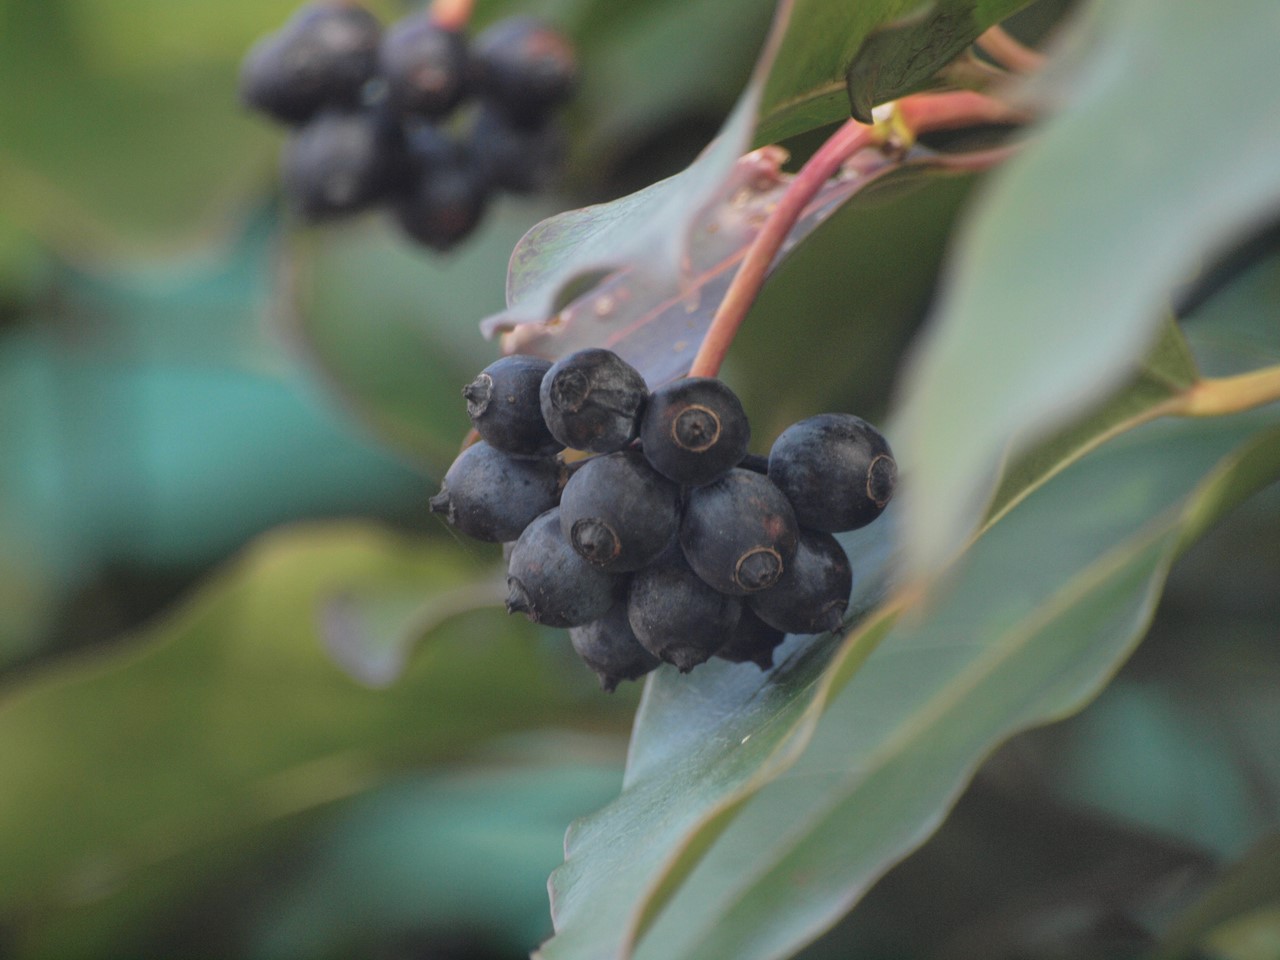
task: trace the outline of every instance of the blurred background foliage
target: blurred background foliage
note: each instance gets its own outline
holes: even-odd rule
[[[497,352],[475,323],[502,306],[506,259],[520,234],[550,212],[616,196],[680,169],[714,133],[746,79],[773,7],[765,0],[544,0],[517,4],[561,24],[580,44],[587,81],[572,111],[572,151],[561,192],[531,201],[500,201],[473,239],[447,257],[405,246],[376,216],[317,231],[294,224],[274,192],[279,134],[237,106],[234,75],[244,50],[291,13],[295,0],[0,0],[0,957],[519,957],[550,933],[544,879],[560,860],[564,826],[617,794],[636,685],[605,698],[559,635],[507,618],[488,601],[497,550],[457,542],[423,507],[468,426],[457,391]],[[806,953],[809,957],[1060,958],[1143,955],[1172,930],[1201,955],[1246,960],[1277,956],[1275,834],[1280,824],[1280,504],[1273,490],[1208,537],[1177,568],[1150,639],[1100,700],[1077,718],[1018,738],[990,761],[941,833],[885,879],[860,910]],[[787,262],[758,303],[724,373],[748,405],[760,451],[784,425],[818,409],[882,416],[898,361],[927,307],[946,239],[975,182],[949,177],[850,205]],[[423,596],[444,598],[438,624],[401,679],[384,691],[359,686],[328,657],[316,626],[328,602],[363,587],[400,598],[415,617]],[[1230,372],[1232,297],[1280,299],[1280,259],[1264,255],[1196,308],[1209,373]],[[1232,871],[1250,870],[1251,907],[1187,912],[1200,898],[1231,898]],[[1068,4],[1039,3],[1019,29],[1036,38]],[[480,2],[479,25],[518,5]],[[801,158],[818,140],[790,144]],[[370,4],[389,18],[405,8]]]

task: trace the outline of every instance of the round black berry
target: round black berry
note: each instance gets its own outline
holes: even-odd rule
[[[489,365],[462,391],[470,419],[480,436],[492,446],[513,456],[526,457],[545,457],[559,452],[563,447],[550,433],[541,414],[539,391],[543,377],[552,364],[545,359],[523,355],[512,355],[500,359]]]
[[[744,606],[739,621],[730,638],[716,653],[715,657],[737,663],[753,662],[763,671],[773,666],[775,648],[785,640],[785,632],[769,625],[759,618],[748,606]]]
[[[720,381],[712,378],[686,378],[661,386],[652,393],[641,423],[640,436],[645,455],[658,472],[679,483],[694,485],[706,484],[722,477],[744,458],[750,438],[749,422],[740,402],[732,390]]]
[[[607,692],[612,692],[621,680],[636,680],[655,669],[662,662],[642,646],[631,629],[628,618],[628,605],[625,599],[613,605],[602,618],[580,627],[570,628],[569,637],[574,649],[582,660],[598,675],[602,688]]]
[[[289,124],[303,123],[324,107],[354,106],[359,102],[363,85],[373,76],[381,30],[376,18],[359,6],[345,2],[314,2],[300,9],[279,31],[260,40],[247,55],[241,69],[240,96],[247,105]]]
[[[561,165],[565,151],[565,139],[560,126],[550,123],[528,128],[513,124],[504,113],[482,104],[468,133],[467,145],[468,153],[492,186],[517,194],[534,193],[545,189],[552,184]]]
[[[680,523],[680,488],[653,470],[639,452],[619,451],[589,460],[576,471],[566,485],[562,496],[560,514],[563,531],[579,554],[592,563],[614,572],[635,571],[653,561],[673,542]]]
[[[791,501],[800,524],[805,527],[831,533],[857,529],[877,518],[892,497],[898,470],[887,442],[870,424],[851,414],[829,413],[808,418],[793,425],[781,433],[770,450],[768,475]]]
[[[798,530],[793,510],[783,493],[765,476],[742,469],[734,469],[715,483],[690,489],[679,537],[685,555],[691,567],[710,585],[723,593],[745,595],[769,588],[779,580],[794,555],[798,539]]]
[[[488,542],[514,541],[534,519],[557,504],[563,483],[564,467],[555,460],[515,459],[495,449],[485,442],[477,442],[466,449],[457,457],[445,475],[440,493],[430,500],[430,511],[442,513],[450,524],[469,536]]]
[[[386,117],[372,111],[325,111],[299,129],[290,140],[282,154],[282,182],[291,203],[307,218],[316,219],[355,212],[381,200],[402,180],[406,165],[405,146],[397,126]]]
[[[643,376],[614,353],[605,349],[589,348],[570,355],[555,363],[544,377],[540,389],[540,400],[543,417],[552,434],[568,448],[599,453],[613,452],[627,446],[637,435],[639,415],[648,396],[648,391]]]
[[[679,550],[672,548],[652,565],[636,573],[632,580],[628,602],[628,619],[636,637],[647,650],[685,672],[706,661],[729,641],[742,612],[742,604],[738,598],[716,591],[692,570]]]
[[[791,562],[773,587],[751,595],[747,601],[750,608],[767,624],[790,633],[809,634],[831,631],[840,628],[848,604],[852,583],[851,567],[844,550],[833,535],[801,528],[799,545]]]
[[[467,59],[467,41],[461,33],[441,27],[424,15],[414,15],[401,20],[387,30],[378,49],[378,69],[387,84],[388,97],[398,110],[433,118],[443,117],[462,101],[466,91]]]
[[[551,108],[567,100],[572,94],[577,82],[578,68],[575,52],[567,38],[545,23],[529,17],[513,17],[494,24],[477,37],[473,46],[474,73],[477,91],[497,104],[517,123],[535,125],[541,122]]]
[[[410,237],[420,243],[441,251],[449,249],[471,232],[481,220],[488,197],[485,184],[475,171],[458,162],[429,166],[418,174],[406,194],[399,198],[393,209],[399,225]]]
[[[534,622],[554,627],[581,626],[603,617],[625,589],[626,579],[609,574],[584,560],[570,545],[560,531],[559,508],[548,511],[531,522],[520,536],[510,554],[507,571],[508,595],[506,605],[509,612],[523,612]]]

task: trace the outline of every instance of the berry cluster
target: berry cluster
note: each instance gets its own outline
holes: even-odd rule
[[[535,19],[519,17],[497,22],[470,42],[462,31],[438,24],[427,11],[409,15],[384,30],[376,18],[352,0],[316,0],[299,10],[281,29],[258,42],[245,58],[241,75],[241,98],[250,106],[295,129],[281,160],[285,191],[302,216],[315,220],[349,214],[387,203],[406,234],[418,242],[443,251],[462,239],[478,222],[492,190],[526,193],[542,188],[556,171],[563,139],[552,114],[571,95],[578,75],[573,48],[563,36]],[[477,102],[463,112],[456,109],[474,97]]]
[[[521,611],[537,623],[568,628],[574,648],[610,691],[622,679],[637,679],[666,660],[685,672],[714,656],[768,668],[785,633],[817,633],[839,628],[850,596],[852,576],[848,558],[833,534],[863,526],[879,516],[895,489],[896,465],[882,435],[852,414],[823,414],[796,423],[779,435],[767,458],[748,455],[749,425],[738,397],[718,379],[685,377],[650,392],[641,374],[608,349],[586,349],[553,363],[530,356],[508,356],[490,365],[462,392],[480,440],[462,451],[429,504],[459,530],[481,540],[508,543],[508,611]],[[561,454],[567,448],[595,455],[566,464]]]

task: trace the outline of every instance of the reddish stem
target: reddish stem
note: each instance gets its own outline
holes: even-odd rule
[[[990,28],[977,39],[976,44],[994,61],[1012,72],[1024,74],[1036,72],[1043,64],[1045,59],[1043,55],[1023,44],[998,25]]]
[[[474,0],[433,0],[430,7],[429,15],[432,22],[443,29],[456,33],[465,30],[471,18]]]
[[[824,143],[795,176],[755,238],[720,304],[690,369],[690,376],[714,377],[718,372],[726,354],[746,314],[762,286],[774,257],[808,203],[848,158],[861,149],[879,144],[881,138],[876,128],[851,119],[842,126]]]
[[[920,132],[1025,120],[1025,115],[996,100],[977,93],[962,91],[937,94],[921,94],[898,100],[896,124],[869,126],[849,119],[819,148],[793,179],[753,241],[718,308],[689,371],[689,376],[716,376],[744,318],[757,297],[775,257],[809,202],[846,161],[863,149],[879,149],[894,135],[904,136],[908,141]]]

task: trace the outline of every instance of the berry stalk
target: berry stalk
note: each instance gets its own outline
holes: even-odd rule
[[[960,91],[937,94],[919,94],[897,101],[885,118],[870,126],[851,119],[839,128],[797,173],[753,241],[718,308],[689,372],[690,377],[715,377],[738,330],[759,293],[778,252],[808,204],[832,175],[861,150],[891,147],[901,150],[910,147],[918,133],[1027,119],[1002,102],[978,93]]]
[[[432,23],[443,29],[455,32],[460,32],[466,28],[472,15],[474,0],[433,0],[429,12],[429,16]]]

